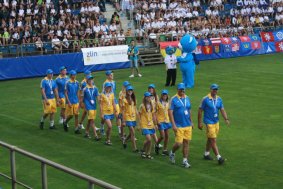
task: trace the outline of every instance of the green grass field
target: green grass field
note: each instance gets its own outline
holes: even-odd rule
[[[115,126],[112,141],[114,145],[110,147],[103,144],[104,140],[97,142],[76,135],[72,132],[65,133],[62,127],[57,124],[58,130],[49,130],[47,121],[43,131],[38,129],[38,123],[42,113],[42,109],[39,86],[41,78],[6,81],[0,83],[0,140],[4,141],[51,160],[123,188],[203,188],[207,189],[236,188],[282,188],[283,182],[282,140],[283,127],[282,123],[283,113],[283,54],[227,59],[201,62],[201,66],[196,73],[196,87],[192,90],[187,90],[186,94],[191,98],[194,123],[197,125],[197,110],[203,96],[207,95],[210,83],[218,83],[221,87],[219,94],[222,98],[231,123],[231,127],[226,127],[222,118],[220,122],[221,128],[218,143],[221,155],[225,157],[227,161],[224,166],[218,166],[217,161],[207,162],[202,159],[205,142],[205,132],[199,130],[195,127],[191,144],[190,160],[192,169],[185,169],[181,167],[181,151],[177,152],[177,165],[169,165],[168,157],[156,156],[154,160],[144,160],[139,156],[131,152],[130,143],[128,149],[124,150],[117,136],[117,130]],[[142,68],[143,77],[130,80],[135,89],[140,105],[142,96],[149,83],[155,83],[159,92],[164,88],[165,72],[164,64]],[[37,189],[41,188],[40,171],[40,163],[32,161],[17,154],[17,179]],[[87,183],[48,167],[48,183],[50,189],[82,189],[87,187]],[[0,172],[10,174],[8,150],[0,148]],[[124,80],[129,80],[129,70],[116,70],[115,76],[119,90]],[[95,77],[95,84],[100,87],[105,78],[104,72],[96,72]],[[10,182],[0,176],[0,189],[11,189]],[[142,146],[143,138],[141,133],[137,132],[138,146]],[[176,92],[176,88],[168,88],[172,97]],[[171,130],[170,147],[173,142],[173,134]],[[181,81],[181,76],[179,72],[176,80]],[[79,75],[78,80],[82,79],[83,75]],[[73,120],[69,123],[73,127]],[[55,121],[58,122],[58,113]],[[100,120],[96,120],[97,125]]]

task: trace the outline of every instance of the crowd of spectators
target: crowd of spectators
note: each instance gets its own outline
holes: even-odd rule
[[[77,51],[84,47],[100,46],[122,44],[125,42],[125,37],[128,33],[122,29],[118,12],[113,13],[111,20],[106,20],[105,15],[102,13],[106,11],[104,0],[85,1],[57,0],[39,0],[35,1],[29,0],[0,0],[0,45],[21,44],[25,44],[34,43],[39,50],[43,50],[45,42],[46,43],[52,44],[52,49],[58,51],[64,49]]]
[[[154,41],[158,35],[169,35],[174,39],[179,39],[187,32],[192,34],[199,38],[209,38],[229,36],[239,36],[254,33],[254,29],[257,27],[261,29],[268,27],[277,27],[283,25],[283,0],[170,0],[170,3],[166,0],[137,0],[135,6],[135,21],[137,26],[136,35],[140,37],[145,36]]]
[[[253,33],[255,28],[278,27],[283,25],[283,0],[169,0],[129,0],[113,1],[114,5],[118,11],[129,11],[133,10],[136,27],[135,31],[128,30],[124,31],[121,26],[120,13],[115,12],[112,16],[112,19],[107,21],[103,12],[105,12],[105,0],[39,0],[35,1],[29,0],[0,0],[0,45],[19,44],[25,44],[34,43],[39,50],[44,50],[44,44],[47,43],[51,44],[51,48],[56,51],[67,50],[79,51],[82,47],[89,47],[125,44],[125,37],[135,35],[139,39],[146,38],[154,41],[161,35],[165,35],[169,36],[174,40],[180,39],[184,34],[188,32],[194,35],[198,38],[210,38],[226,36],[239,36]]]

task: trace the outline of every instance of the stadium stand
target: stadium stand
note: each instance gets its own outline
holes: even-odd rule
[[[250,34],[282,27],[283,21],[283,12],[282,10],[283,2],[279,0],[207,0],[173,0],[169,2],[165,0],[149,1],[139,0],[135,5],[135,20],[137,29],[136,32],[139,37],[143,36],[148,37],[151,41],[155,41],[158,35],[160,41],[164,40],[163,34],[164,35],[174,40],[178,40],[187,32],[195,35],[197,39],[204,38],[226,37],[237,36],[241,36]]]
[[[238,36],[248,35],[262,31],[268,31],[282,28],[283,22],[283,0],[166,0],[136,0],[134,4],[128,0],[114,1],[112,2],[117,11],[112,16],[111,21],[106,19],[104,13],[106,10],[105,1],[59,0],[40,0],[36,1],[26,0],[19,1],[13,0],[0,0],[0,38],[1,52],[14,57],[15,53],[22,55],[31,54],[36,50],[38,54],[51,53],[74,52],[80,51],[80,48],[113,45],[128,44],[132,39],[136,39],[140,44],[145,46],[150,43],[158,47],[158,42],[163,41],[179,40],[186,32],[193,34],[199,39],[208,38]],[[133,16],[135,23],[135,31],[130,28],[123,31],[120,17],[125,11],[130,20],[129,11],[133,11]]]

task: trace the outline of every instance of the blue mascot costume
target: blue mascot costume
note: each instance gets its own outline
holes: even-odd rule
[[[179,45],[179,47],[182,51],[182,56],[177,57],[177,61],[180,63],[180,67],[182,74],[183,83],[184,83],[186,88],[192,88],[194,87],[194,83],[195,65],[195,59],[193,55],[193,51],[195,50],[197,46],[197,42],[194,36],[187,34],[181,38]]]

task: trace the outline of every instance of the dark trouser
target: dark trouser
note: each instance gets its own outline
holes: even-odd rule
[[[166,84],[164,85],[169,86],[170,84],[170,82],[172,79],[171,86],[175,85],[176,77],[176,72],[177,74],[176,69],[168,69],[167,72]]]

